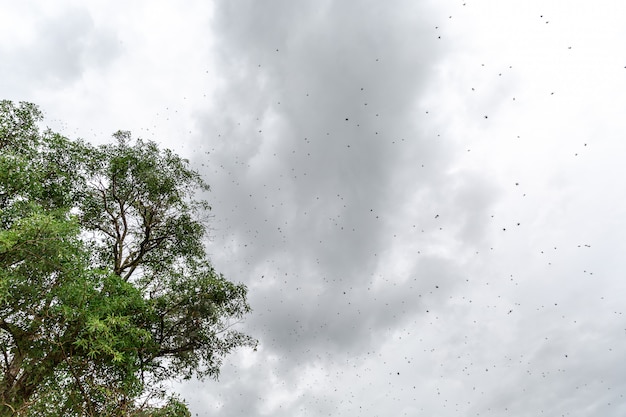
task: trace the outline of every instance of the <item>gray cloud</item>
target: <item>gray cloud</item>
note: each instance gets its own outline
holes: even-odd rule
[[[420,107],[420,99],[445,48],[441,47],[423,8],[382,7],[375,2],[358,7],[337,2],[303,6],[290,2],[267,4],[220,3],[214,16],[223,72],[232,75],[216,97],[223,111],[199,116],[200,129],[213,135],[197,145],[209,151],[206,163],[210,167],[216,220],[216,247],[223,243],[218,236],[226,237],[247,266],[230,270],[233,277],[243,272],[256,313],[246,324],[268,349],[283,356],[280,367],[287,374],[312,361],[322,351],[325,358],[347,353],[357,356],[385,342],[378,333],[398,327],[417,314],[426,314],[426,304],[442,298],[460,281],[460,264],[453,254],[429,250],[433,243],[453,241],[469,245],[482,232],[477,217],[484,217],[493,187],[477,174],[467,176],[448,173],[455,154],[441,138],[445,128],[430,120],[430,114]],[[404,270],[398,271],[389,253],[398,249],[403,253]]]
[[[0,83],[0,88],[11,96],[15,95],[19,91],[24,91],[24,85],[34,89],[45,87],[62,88],[83,76],[88,69],[104,70],[120,53],[119,44],[113,33],[108,30],[97,27],[88,11],[82,8],[66,9],[54,16],[45,15],[37,10],[36,6],[28,12],[33,13],[33,29],[35,33],[23,40],[17,37],[14,44],[5,46],[6,50],[0,50],[1,55],[6,64],[10,65],[13,78],[4,78]],[[17,101],[25,97],[16,97]]]
[[[527,245],[517,223],[534,224],[537,199],[530,200],[510,181],[518,196],[502,186],[504,178],[488,177],[480,166],[462,168],[467,147],[449,123],[461,119],[472,129],[486,129],[484,114],[504,118],[509,107],[499,106],[513,94],[516,74],[512,69],[492,84],[484,73],[478,79],[479,92],[455,115],[447,114],[430,85],[440,83],[441,69],[452,52],[438,36],[438,12],[400,2],[395,7],[329,2],[303,6],[290,2],[266,4],[229,2],[219,4],[214,17],[222,74],[228,74],[217,93],[218,111],[198,115],[198,125],[207,135],[197,145],[210,153],[203,160],[211,169],[216,223],[215,263],[233,277],[240,276],[250,287],[255,313],[244,325],[261,340],[261,358],[279,357],[275,362],[258,364],[253,372],[224,377],[245,392],[256,392],[263,399],[247,402],[245,414],[258,414],[272,402],[259,372],[275,375],[272,391],[290,390],[293,395],[270,411],[274,415],[295,415],[302,411],[358,413],[366,404],[371,415],[387,412],[389,405],[410,414],[450,409],[532,416],[538,410],[555,413],[584,408],[583,402],[556,401],[575,394],[597,374],[607,377],[609,360],[594,370],[582,364],[595,354],[593,349],[578,356],[572,343],[580,328],[558,326],[559,319],[539,307],[556,299],[554,287],[539,295],[541,284],[529,278]],[[297,390],[304,380],[326,385],[320,392],[311,386]],[[306,369],[325,369],[329,373],[308,378]],[[221,390],[238,406],[234,389]],[[604,383],[614,389],[622,385],[617,377]],[[558,270],[554,285],[560,285],[567,272]],[[561,381],[569,368],[579,377]],[[471,75],[463,76],[468,85],[459,86],[471,91]],[[549,395],[544,384],[559,384]],[[540,232],[533,243],[546,241]],[[516,200],[519,207],[502,206]],[[540,278],[550,272],[535,270]],[[222,415],[238,414],[233,408]]]

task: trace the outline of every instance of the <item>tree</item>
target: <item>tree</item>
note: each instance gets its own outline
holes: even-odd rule
[[[47,129],[41,133],[37,126],[43,116],[34,104],[0,101],[0,353],[0,416],[182,416],[190,414],[182,401],[168,395],[161,384],[173,378],[217,378],[224,356],[241,346],[256,347],[256,341],[232,327],[249,312],[246,286],[229,281],[212,267],[205,250],[209,204],[195,197],[209,188],[199,174],[171,150],[160,150],[155,143],[132,139],[129,132],[116,132],[115,143],[96,147],[82,141],[72,141]]]

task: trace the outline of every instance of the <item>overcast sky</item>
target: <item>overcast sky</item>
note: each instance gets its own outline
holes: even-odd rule
[[[70,137],[104,144],[118,128],[127,130],[186,156],[212,186],[213,224],[209,252],[217,269],[234,281],[247,283],[253,312],[240,327],[260,340],[258,352],[242,351],[228,358],[219,381],[173,384],[199,416],[364,416],[626,416],[626,136],[626,4],[619,0],[580,1],[514,0],[314,0],[118,1],[0,1],[0,98],[39,103],[50,127]]]

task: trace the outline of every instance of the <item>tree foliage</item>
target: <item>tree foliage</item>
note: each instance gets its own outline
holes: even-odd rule
[[[239,346],[255,346],[256,341],[232,327],[250,311],[244,285],[233,283],[215,271],[207,258],[203,242],[206,237],[208,204],[195,196],[209,188],[197,172],[189,168],[187,162],[169,150],[160,150],[155,143],[132,139],[128,132],[116,132],[114,143],[96,147],[81,141],[72,141],[49,130],[40,133],[37,125],[43,118],[35,104],[0,101],[0,416],[149,416],[188,416],[184,403],[166,393],[161,384],[171,378],[217,377],[223,358]]]

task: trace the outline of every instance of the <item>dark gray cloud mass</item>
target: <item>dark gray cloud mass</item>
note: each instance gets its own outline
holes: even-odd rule
[[[225,73],[236,74],[224,84],[218,100],[225,105],[220,119],[210,114],[200,121],[204,131],[220,135],[219,142],[207,159],[218,175],[232,180],[214,184],[214,194],[229,196],[227,201],[215,202],[215,217],[229,219],[225,234],[237,241],[238,249],[255,275],[243,278],[255,289],[250,295],[259,312],[249,323],[250,329],[262,329],[262,341],[268,348],[296,353],[285,355],[283,366],[294,367],[292,360],[306,361],[306,351],[362,352],[383,341],[375,336],[379,328],[393,326],[422,307],[418,297],[439,285],[449,288],[455,282],[455,265],[446,265],[447,254],[418,254],[419,250],[406,253],[404,272],[397,272],[385,254],[407,233],[426,244],[439,225],[448,224],[454,229],[459,221],[446,218],[446,206],[461,189],[449,189],[447,172],[451,159],[435,128],[424,128],[428,115],[419,107],[420,92],[424,91],[441,54],[424,8],[384,7],[375,1],[359,5],[335,2],[321,4],[284,2],[270,4],[229,2],[220,4],[214,18]],[[412,289],[401,285],[375,288],[378,281],[416,281]],[[480,199],[467,198],[468,210],[483,210]],[[443,232],[456,239],[456,231]]]
[[[220,2],[214,17],[223,73],[230,76],[221,86],[217,98],[221,112],[198,116],[201,130],[211,135],[197,145],[206,151],[212,179],[216,225],[216,248],[229,241],[233,250],[215,258],[220,268],[248,283],[255,314],[246,323],[246,328],[259,337],[264,354],[278,356],[273,370],[296,391],[295,380],[308,367],[344,361],[357,363],[388,342],[393,331],[414,326],[463,282],[464,259],[480,241],[489,206],[497,188],[479,173],[451,173],[456,152],[445,139],[446,127],[429,119],[432,115],[420,100],[427,90],[446,47],[439,43],[435,26],[437,10],[407,2],[393,7],[376,2],[355,3]],[[242,404],[225,400],[223,415],[258,414],[249,402],[244,413],[233,410]],[[289,416],[311,396],[304,396],[283,413]],[[264,377],[251,376],[261,387]],[[332,410],[335,399],[327,399],[327,406]]]

